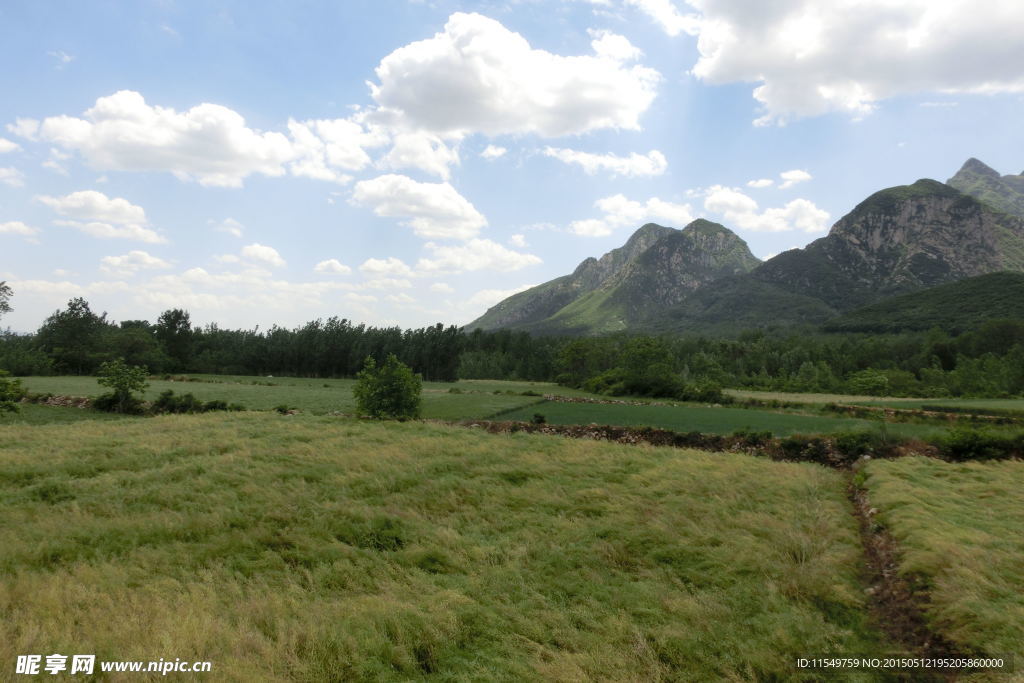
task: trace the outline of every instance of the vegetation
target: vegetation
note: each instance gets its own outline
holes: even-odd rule
[[[97,381],[99,385],[110,388],[113,392],[99,396],[93,404],[100,409],[112,412],[127,413],[139,412],[141,408],[141,402],[133,393],[143,391],[146,387],[147,368],[139,366],[129,366],[121,358],[106,362],[100,366]]]
[[[941,635],[970,651],[991,655],[1013,655],[1018,663],[1024,658],[1024,511],[1019,493],[1024,487],[1024,461],[953,464],[926,458],[905,458],[893,461],[872,461],[867,468],[866,486],[871,504],[879,510],[878,519],[896,537],[902,551],[900,572],[910,577],[919,589],[928,591],[928,620]]]
[[[807,652],[880,652],[862,616],[863,589],[857,584],[857,534],[839,473],[815,466],[522,435],[507,437],[419,423],[369,423],[299,415],[284,419],[242,412],[225,416],[178,416],[26,429],[0,425],[0,503],[6,511],[0,522],[0,658],[10,663],[18,653],[85,650],[112,659],[149,659],[168,646],[214,662],[219,680],[408,680],[429,674],[445,680],[767,680],[792,678],[795,658]]]
[[[19,379],[11,379],[8,371],[0,370],[0,417],[5,413],[19,412],[19,406],[18,402],[24,394],[24,390]]]
[[[413,373],[409,367],[400,362],[394,354],[390,354],[383,365],[379,369],[371,355],[366,359],[363,370],[359,373],[353,391],[356,403],[356,410],[358,415],[376,418],[407,419],[420,417],[422,385],[421,378]]]

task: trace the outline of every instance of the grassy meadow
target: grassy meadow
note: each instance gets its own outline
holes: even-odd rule
[[[953,642],[987,655],[1014,655],[1018,670],[1024,663],[1024,467],[1024,461],[954,464],[926,458],[906,458],[894,461],[873,461],[866,470],[866,485],[871,503],[879,510],[878,517],[898,541],[902,550],[900,571],[930,593],[929,616],[934,629]]]
[[[184,658],[213,661],[215,680],[539,680],[809,680],[792,670],[794,658],[809,653],[878,651],[880,646],[865,622],[856,524],[849,512],[842,473],[813,465],[520,434],[498,435],[428,423],[379,423],[305,414],[223,413],[59,425],[0,424],[0,613],[0,661],[28,652],[95,652],[100,659]]]

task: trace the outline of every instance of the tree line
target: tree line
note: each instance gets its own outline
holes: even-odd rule
[[[847,393],[904,396],[1017,396],[1024,393],[1024,320],[993,320],[972,331],[954,337],[938,329],[922,333],[884,334],[826,334],[814,330],[748,331],[728,340],[694,335],[644,336],[621,334],[588,338],[540,337],[514,331],[465,331],[441,324],[415,329],[369,326],[334,317],[291,328],[276,326],[266,330],[223,329],[216,325],[193,326],[187,310],[164,310],[153,324],[144,320],[110,321],[105,313],[94,312],[87,301],[78,297],[48,317],[34,334],[0,333],[0,367],[16,376],[55,374],[94,374],[102,363],[122,358],[130,365],[146,366],[151,374],[190,373],[316,377],[355,377],[369,356],[380,366],[392,354],[428,381],[453,381],[457,379],[508,379],[558,382],[599,392],[657,395],[702,395],[703,390],[724,387],[780,391]],[[9,292],[0,298],[0,313],[6,308]]]

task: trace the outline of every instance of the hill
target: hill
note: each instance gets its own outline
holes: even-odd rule
[[[1005,318],[1024,319],[1024,273],[999,272],[970,278],[921,291],[890,298],[856,310],[826,323],[825,331],[883,333],[931,329],[937,327],[954,334],[977,328],[987,320]]]
[[[986,203],[996,209],[1024,219],[1024,174],[1000,176],[998,172],[975,158],[970,158],[953,177],[948,180],[947,184]]]

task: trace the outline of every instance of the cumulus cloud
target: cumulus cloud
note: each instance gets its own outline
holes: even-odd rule
[[[518,233],[510,236],[508,241],[510,245],[518,248],[522,248],[528,246],[524,234]]]
[[[111,198],[103,193],[92,190],[74,192],[62,197],[55,197],[44,195],[37,196],[36,201],[51,207],[60,215],[79,220],[90,220],[121,224],[147,224],[145,210],[123,198]]]
[[[774,180],[770,179],[757,179],[746,182],[747,186],[753,188],[763,188],[772,186],[774,184]]]
[[[293,155],[298,158],[289,164],[289,170],[294,175],[335,182],[344,184],[352,180],[352,176],[342,171],[359,171],[368,166],[371,160],[367,150],[383,145],[390,137],[380,128],[362,126],[360,122],[349,119],[330,120],[288,121],[288,129],[292,137]]]
[[[371,208],[377,216],[408,218],[403,224],[412,227],[415,234],[425,238],[438,239],[452,238],[467,239],[474,237],[486,223],[486,219],[461,195],[448,183],[420,183],[404,175],[388,174],[373,179],[361,181],[355,185],[352,200],[355,204]]]
[[[12,234],[26,236],[31,236],[37,234],[39,230],[20,221],[11,221],[9,222],[0,223],[0,234]]]
[[[623,50],[623,42],[599,36],[595,41],[605,53],[567,57],[532,48],[526,39],[492,19],[477,14],[455,13],[436,36],[406,45],[386,56],[375,70],[380,83],[370,83],[371,94],[379,106],[379,120],[441,135],[532,133],[552,137],[606,128],[639,129],[639,116],[648,109],[655,95],[660,76],[654,69],[622,63],[622,55],[610,56],[610,52]]]
[[[593,39],[591,43],[592,48],[597,55],[615,62],[629,62],[638,60],[643,56],[643,52],[623,36],[604,29],[598,30],[588,29],[588,33]]]
[[[242,248],[241,252],[241,256],[250,261],[269,265],[275,267],[282,267],[287,264],[275,248],[257,243],[253,243]]]
[[[808,233],[824,232],[827,226],[830,215],[806,199],[794,199],[781,208],[770,208],[761,212],[756,201],[737,189],[717,185],[708,189],[703,207],[710,212],[721,214],[728,225],[751,231],[778,232],[797,230]]]
[[[32,141],[36,140],[38,131],[40,124],[38,120],[27,118],[16,118],[15,123],[6,125],[6,129],[10,132],[19,137]]]
[[[445,294],[449,294],[455,291],[453,287],[446,283],[435,283],[430,286],[430,291]]]
[[[452,274],[464,272],[485,270],[497,272],[510,272],[541,263],[541,259],[534,255],[513,251],[493,241],[484,239],[473,239],[461,246],[443,246],[428,242],[425,247],[430,253],[429,257],[419,259],[415,269],[423,274]]]
[[[422,132],[400,133],[394,136],[392,147],[379,164],[384,168],[396,169],[415,168],[436,175],[446,180],[450,178],[450,166],[459,164],[459,157],[457,149],[450,147],[438,136]]]
[[[0,167],[0,182],[13,187],[19,187],[24,186],[24,176],[22,172],[15,168],[11,167]]]
[[[376,278],[378,279],[368,280],[362,284],[362,289],[370,289],[392,291],[396,289],[408,289],[412,288],[412,284],[409,280],[398,278]]]
[[[314,272],[328,274],[347,275],[352,272],[351,268],[341,263],[336,259],[329,259],[317,263],[314,267]]]
[[[501,157],[507,153],[507,149],[503,147],[490,144],[479,154],[482,158],[490,160],[496,159]]]
[[[0,154],[9,153],[21,149],[20,145],[14,142],[4,138],[0,138]]]
[[[142,270],[161,269],[171,268],[171,264],[160,258],[151,255],[144,251],[138,250],[133,250],[121,256],[106,256],[101,261],[100,270],[105,273],[119,277],[128,277]]]
[[[663,174],[667,168],[667,161],[664,155],[658,150],[653,150],[644,155],[633,152],[629,157],[622,157],[611,154],[597,154],[562,148],[556,148],[548,146],[543,151],[546,156],[554,158],[567,164],[579,164],[587,174],[593,175],[600,171],[610,171],[613,175],[630,177],[645,176],[654,176]]]
[[[597,219],[586,219],[574,221],[569,225],[569,231],[574,234],[590,237],[603,237],[611,234],[615,229],[627,226],[639,227],[643,223],[651,221],[660,221],[679,227],[689,224],[694,218],[689,204],[680,204],[668,202],[655,197],[648,199],[644,203],[626,198],[622,193],[597,200],[594,205],[605,215]]]
[[[692,34],[696,32],[700,25],[700,18],[694,14],[684,14],[680,12],[671,0],[626,0],[626,4],[636,7],[652,19],[670,36],[676,36],[683,32]]]
[[[255,172],[274,177],[285,173],[284,163],[293,159],[297,155],[287,136],[276,132],[261,132],[248,127],[240,114],[220,105],[204,103],[180,113],[170,108],[148,105],[139,92],[124,90],[100,99],[79,118],[64,115],[46,118],[36,127],[22,120],[18,122],[18,130],[79,153],[93,166],[100,169],[139,171],[168,171],[182,179],[194,179],[206,186],[240,187],[247,176]]]
[[[207,221],[209,225],[213,226],[215,230],[227,233],[235,237],[242,238],[245,226],[235,219],[229,217],[219,222],[211,220]]]
[[[532,283],[518,287],[504,290],[498,289],[484,289],[477,292],[467,299],[466,303],[466,307],[473,310],[484,310],[511,296],[536,286]]]
[[[92,236],[103,239],[129,239],[149,243],[165,243],[166,239],[148,227],[148,222],[143,208],[119,197],[111,198],[103,193],[92,190],[76,191],[61,197],[38,195],[35,200],[50,207],[58,214],[73,220],[56,220],[55,224],[74,228]]]
[[[812,179],[811,174],[803,170],[797,169],[783,172],[779,175],[784,181],[779,185],[779,189],[786,189],[802,182],[805,182]]]
[[[708,83],[759,82],[752,94],[765,111],[755,124],[785,123],[789,119],[838,111],[863,116],[874,109],[880,100],[899,95],[918,93],[986,93],[1024,92],[1024,4],[1011,0],[899,0],[869,0],[822,3],[811,0],[780,0],[773,2],[717,2],[691,0],[701,14],[678,24],[680,30],[698,36],[699,58],[691,73]],[[679,14],[668,0],[626,0],[653,15],[650,8],[658,5],[666,15]]]
[[[359,269],[364,275],[376,277],[382,277],[386,276],[397,277],[412,277],[414,274],[412,269],[401,260],[395,257],[389,257],[385,259],[370,258],[360,265]]]

